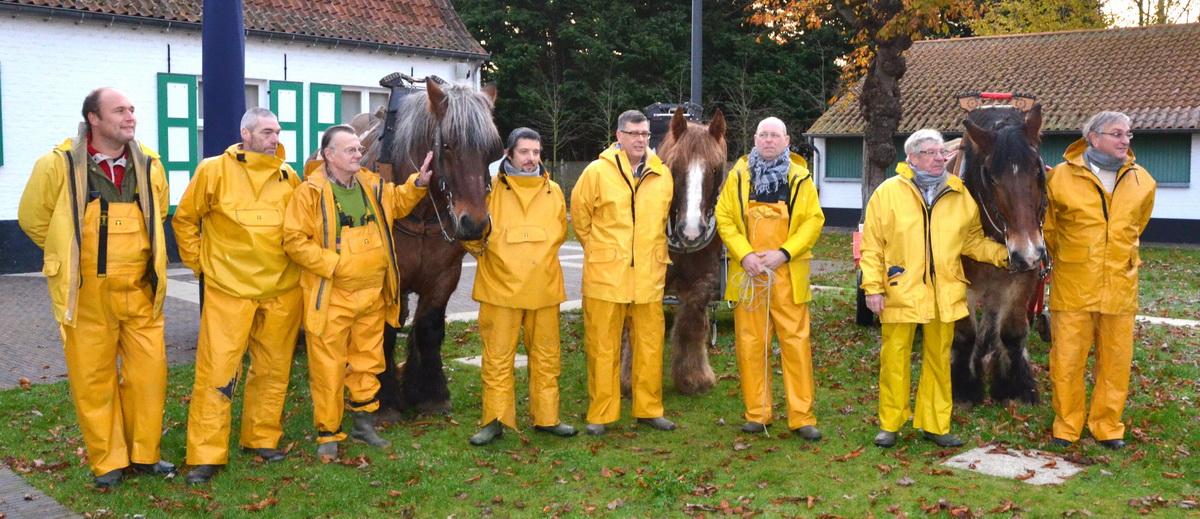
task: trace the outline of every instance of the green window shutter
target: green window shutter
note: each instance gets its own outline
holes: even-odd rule
[[[1046,165],[1053,167],[1064,161],[1063,154],[1067,148],[1079,138],[1079,133],[1074,134],[1056,135],[1043,135],[1039,150],[1041,156]]]
[[[1137,162],[1147,170],[1159,185],[1178,186],[1186,186],[1190,184],[1191,155],[1191,135],[1187,133],[1159,133],[1151,134],[1139,132],[1132,144]]]
[[[304,120],[302,97],[302,84],[297,82],[277,81],[270,81],[269,88],[269,98],[270,110],[277,116],[281,129],[279,141],[283,145],[289,164],[302,175],[305,156],[303,124]]]
[[[168,181],[170,197],[170,212],[173,213],[176,206],[182,196],[199,161],[199,151],[197,147],[197,77],[193,75],[160,73],[157,78],[158,124],[158,148]]]
[[[315,153],[320,144],[325,128],[341,123],[341,87],[337,85],[310,83],[309,90],[310,111],[309,138],[309,153]]]
[[[863,170],[863,152],[862,139],[857,137],[832,137],[825,140],[826,161],[825,178],[842,179],[861,179]]]

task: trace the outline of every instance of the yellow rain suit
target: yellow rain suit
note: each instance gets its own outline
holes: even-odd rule
[[[860,264],[862,272],[862,287],[866,294],[884,294],[884,309],[880,317],[882,328],[879,419],[881,429],[895,433],[912,416],[914,427],[932,434],[948,434],[953,404],[949,372],[950,352],[955,321],[967,315],[966,292],[967,281],[961,266],[961,255],[1002,267],[1007,265],[1007,251],[1005,246],[985,238],[979,220],[978,208],[959,177],[948,176],[944,188],[929,206],[912,180],[914,173],[907,163],[898,163],[896,176],[885,181],[875,190],[867,205]],[[917,324],[923,324],[923,360],[914,414],[909,404],[911,346]]]
[[[662,300],[667,266],[670,262],[666,241],[665,227],[673,194],[673,181],[670,171],[655,154],[647,152],[642,175],[637,176],[625,153],[614,145],[606,150],[582,172],[572,192],[571,215],[576,234],[585,250],[582,289],[590,404],[587,416],[588,423],[605,424],[616,421],[620,415],[619,377],[621,337],[625,318],[631,318],[633,414],[637,419],[662,417],[662,374],[664,327]]]
[[[1085,418],[1085,373],[1089,350],[1096,345],[1095,380],[1087,426],[1097,440],[1122,439],[1125,433],[1121,418],[1127,397],[1132,357],[1134,320],[1138,304],[1139,237],[1149,222],[1154,203],[1156,182],[1144,168],[1137,164],[1131,150],[1117,177],[1113,191],[1107,193],[1082,156],[1088,144],[1081,138],[1064,152],[1065,161],[1054,168],[1047,180],[1048,205],[1044,233],[1049,252],[1054,262],[1050,298],[1052,337],[1050,368],[1055,416],[1052,436],[1074,442],[1080,437]]]
[[[82,125],[76,139],[68,139],[36,162],[18,207],[18,224],[44,253],[43,273],[47,279],[53,312],[60,326],[71,393],[92,472],[98,476],[135,463],[158,463],[167,375],[162,307],[165,296],[167,254],[163,226],[169,203],[166,177],[157,153],[135,141],[126,147],[126,186],[134,185],[135,202],[119,202],[91,196],[99,190],[92,182],[105,182],[87,151],[87,134]]]
[[[516,428],[514,361],[519,335],[524,328],[524,341],[529,360],[530,409],[534,426],[553,426],[559,423],[559,394],[558,379],[560,369],[559,304],[565,300],[563,273],[557,254],[566,236],[566,208],[562,190],[544,171],[538,176],[515,176],[501,172],[494,180],[487,204],[491,222],[491,232],[478,259],[472,298],[480,302],[479,327],[483,343],[482,386],[483,409],[481,423],[486,424],[496,420],[511,428]]]
[[[187,439],[187,464],[227,464],[232,400],[247,349],[252,358],[246,383],[239,444],[245,448],[276,448],[282,436],[282,414],[301,315],[299,269],[283,251],[283,215],[300,178],[284,161],[285,151],[280,144],[273,155],[246,151],[241,144],[233,144],[221,155],[202,160],[177,206],[173,224],[181,259],[203,282],[204,294],[196,356],[194,387],[189,407]]]
[[[740,302],[734,307],[735,343],[746,421],[768,425],[772,418],[769,361],[769,347],[772,335],[778,336],[788,412],[788,427],[793,430],[817,423],[812,410],[814,399],[808,303],[811,299],[809,272],[813,246],[819,237],[824,220],[817,193],[804,159],[793,152],[788,175],[789,196],[787,202],[763,203],[750,200],[750,172],[747,158],[743,157],[737,162],[724,183],[715,212],[719,232],[731,257],[727,282],[726,300]],[[740,301],[743,281],[750,283],[741,266],[741,259],[752,252],[785,249],[790,261],[775,269],[770,287],[750,288],[750,301]]]
[[[381,180],[378,175],[363,168],[355,173],[355,179],[362,190],[373,219],[361,225],[341,226],[330,178],[321,163],[312,168],[292,198],[285,217],[283,246],[288,255],[303,269],[300,282],[304,293],[304,312],[310,384],[319,443],[342,441],[348,436],[340,429],[344,408],[343,393],[348,389],[351,411],[374,412],[379,406],[377,395],[380,385],[377,375],[384,370],[383,344],[384,323],[399,326],[400,295],[398,291],[398,272],[391,232],[394,220],[408,215],[426,193],[426,189],[415,185],[416,175],[400,186]]]

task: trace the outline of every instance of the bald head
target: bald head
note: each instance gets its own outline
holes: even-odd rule
[[[774,160],[787,151],[790,142],[784,122],[777,117],[768,117],[759,122],[755,135],[755,148],[764,160]]]

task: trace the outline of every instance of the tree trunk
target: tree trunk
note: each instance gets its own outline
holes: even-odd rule
[[[871,195],[892,167],[897,155],[894,140],[902,115],[900,81],[907,69],[903,52],[913,44],[910,37],[904,36],[878,42],[868,73],[864,81],[860,102],[860,112],[864,121],[864,168],[862,186],[862,211],[859,223],[865,222],[865,209]]]

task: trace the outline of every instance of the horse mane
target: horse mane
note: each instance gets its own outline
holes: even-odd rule
[[[468,86],[456,85],[443,88],[447,106],[445,115],[441,123],[442,141],[470,149],[484,150],[488,152],[502,149],[499,133],[492,119],[493,103],[488,97]],[[396,127],[391,155],[397,167],[411,167],[413,171],[417,169],[425,153],[431,149],[434,133],[439,123],[428,108],[428,95],[426,91],[417,91],[403,98],[398,111]]]
[[[689,165],[682,162],[698,157],[702,158],[710,165],[719,165],[723,168],[727,155],[727,147],[724,139],[712,139],[705,125],[693,122],[688,122],[687,131],[676,140],[673,133],[669,131],[660,147],[664,152],[661,157],[665,165],[673,170],[677,168],[686,169]]]
[[[1003,174],[1004,167],[1009,164],[1040,164],[1040,157],[1034,147],[1039,143],[1029,142],[1024,131],[1024,117],[1022,112],[1014,107],[1004,106],[994,106],[975,110],[968,114],[968,118],[977,125],[993,133],[995,137],[986,164],[982,163],[974,146],[966,146],[966,167],[963,176],[968,188],[978,199],[991,195],[984,178],[985,172],[992,175]],[[1037,172],[1039,176],[1044,174],[1039,166]]]

